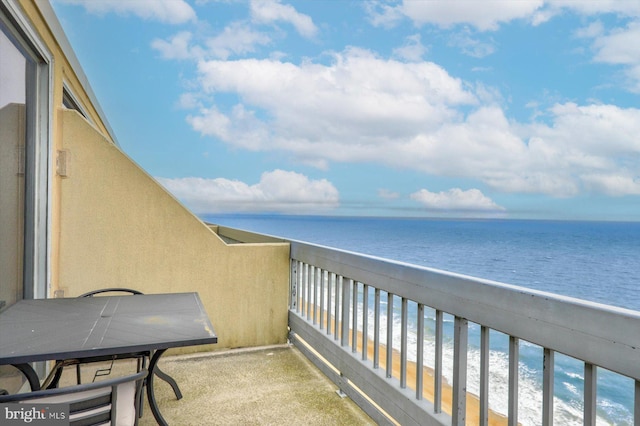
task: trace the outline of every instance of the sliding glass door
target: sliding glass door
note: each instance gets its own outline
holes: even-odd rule
[[[7,307],[23,297],[24,252],[25,198],[26,110],[27,59],[14,44],[5,31],[0,31],[0,242],[0,308]]]
[[[50,72],[50,56],[25,17],[21,13],[21,7],[13,0],[0,0],[0,309],[4,309],[22,298],[42,298],[47,296],[48,270],[49,164],[50,160],[49,129],[51,117]]]

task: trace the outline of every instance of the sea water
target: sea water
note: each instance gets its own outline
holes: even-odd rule
[[[222,225],[381,257],[454,272],[640,311],[640,223],[503,220],[443,220],[386,218],[257,215],[223,215],[219,216],[202,216],[204,220]],[[556,353],[555,372],[555,424],[582,424],[583,365],[568,357]],[[519,421],[524,425],[541,425],[542,397],[542,348],[526,342],[520,342]],[[599,368],[598,375],[598,424],[633,425],[633,381]],[[492,330],[490,358],[490,407],[499,412],[507,413],[508,337]],[[469,333],[468,390],[477,394],[479,379],[479,326],[472,324]],[[453,317],[445,317],[445,360],[452,360],[452,332],[447,334],[447,327],[452,328]],[[427,336],[432,336],[436,321],[433,315],[427,315]],[[445,378],[452,379],[452,364],[445,362]],[[427,337],[425,353],[430,353],[433,342]],[[395,336],[394,346],[399,348],[399,336]],[[394,315],[393,322],[400,319]]]

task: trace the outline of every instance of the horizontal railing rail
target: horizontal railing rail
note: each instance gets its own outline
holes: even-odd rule
[[[540,346],[543,354],[542,403],[541,424],[553,425],[554,401],[554,359],[557,352],[584,362],[583,424],[596,424],[597,371],[603,368],[633,379],[635,425],[640,425],[640,316],[639,312],[433,269],[305,243],[292,241],[291,246],[291,291],[289,320],[292,340],[351,397],[381,424],[393,420],[401,424],[465,424],[467,413],[467,354],[469,342],[469,323],[480,325],[480,346],[479,423],[487,425],[490,413],[488,402],[489,377],[490,331],[494,330],[508,335],[508,408],[505,414],[509,425],[518,425],[518,391],[519,351],[522,340]],[[435,328],[433,362],[433,396],[429,402],[423,397],[424,335],[425,309],[435,311]],[[451,390],[450,414],[443,413],[443,317],[453,316],[453,344]],[[408,357],[407,336],[410,322],[416,324],[415,383],[407,383]],[[409,303],[414,305],[415,318],[409,318]],[[399,335],[400,344],[394,344],[394,335]],[[398,361],[399,371],[394,372],[394,360]]]

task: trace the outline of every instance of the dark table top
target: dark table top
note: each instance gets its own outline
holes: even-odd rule
[[[76,298],[21,300],[0,313],[0,365],[49,360],[58,360],[118,355],[187,346],[217,343],[217,338],[197,293],[174,293],[127,296],[108,296]]]

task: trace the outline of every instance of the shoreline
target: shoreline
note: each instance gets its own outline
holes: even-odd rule
[[[466,391],[466,421],[470,424],[480,424],[480,401],[478,396]],[[431,367],[423,366],[423,399],[427,400],[433,403],[434,399],[434,371]],[[442,411],[451,416],[452,408],[453,390],[451,386],[443,376],[442,381],[442,390],[441,407]],[[407,371],[406,376],[407,388],[416,390],[417,363],[407,359]],[[489,408],[488,415],[488,426],[502,426],[508,424],[508,417]],[[401,355],[399,350],[393,348],[392,365],[392,376],[399,380],[401,367]],[[379,364],[379,369],[386,370],[386,345],[380,343],[379,348],[380,357]],[[369,361],[373,361],[374,346],[374,342],[368,338],[367,351]],[[359,353],[362,353],[362,332],[358,331],[358,340],[357,347]],[[349,342],[351,340],[352,330],[350,330]]]
[[[466,391],[466,421],[470,424],[480,424],[480,401],[478,396]],[[434,399],[434,371],[431,367],[423,366],[423,399],[427,400],[433,403]],[[443,376],[442,384],[441,411],[451,416],[452,410],[453,388]],[[406,377],[407,387],[415,392],[416,386],[417,365],[415,361],[407,360],[407,370]],[[489,408],[488,413],[488,426],[506,426],[508,423],[508,418],[506,414],[501,414]],[[397,349],[393,347],[392,366],[392,376],[399,380],[401,367],[401,352]],[[379,369],[386,370],[386,345],[379,343]],[[367,361],[372,363],[374,355],[374,341],[368,338],[367,343]],[[331,315],[327,315],[325,310],[324,326],[322,330],[326,331],[327,324],[331,325],[335,324],[335,318]],[[357,347],[358,353],[362,354],[362,332],[358,330]],[[353,330],[350,327],[349,334],[349,342],[351,342]],[[300,314],[305,311],[301,309]],[[347,346],[351,348],[351,343]]]

